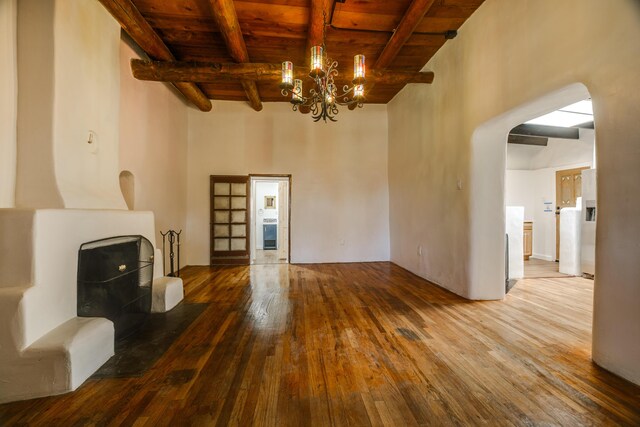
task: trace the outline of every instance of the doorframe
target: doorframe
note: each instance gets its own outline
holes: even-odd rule
[[[268,178],[273,178],[276,180],[288,179],[288,184],[288,231],[287,242],[288,240],[287,263],[291,264],[291,254],[292,250],[291,243],[291,234],[292,190],[292,174],[249,174],[249,185],[250,189],[253,190],[253,178],[263,179],[268,182]],[[256,218],[254,194],[251,190],[250,210],[250,229],[255,225]],[[249,244],[249,261],[250,265],[253,265],[253,257],[256,244],[254,244],[255,240],[255,233],[252,233]]]

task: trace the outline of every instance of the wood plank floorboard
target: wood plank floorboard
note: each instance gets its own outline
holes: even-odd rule
[[[524,278],[555,278],[570,277],[572,276],[559,272],[559,262],[547,261],[534,258],[524,261]]]
[[[593,282],[582,278],[544,278],[520,280],[503,301],[471,302],[433,285],[390,263],[240,266],[234,267],[188,267],[182,270],[187,301],[210,305],[142,378],[91,379],[71,394],[0,405],[0,425],[70,426],[75,425],[196,426],[290,426],[565,425],[640,425],[640,388],[594,365],[590,359]]]

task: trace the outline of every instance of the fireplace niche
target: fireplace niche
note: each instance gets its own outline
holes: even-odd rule
[[[77,290],[77,316],[82,317],[104,317],[114,322],[115,336],[116,340],[124,338],[137,331],[147,318],[151,310],[154,252],[153,245],[143,236],[121,236],[84,243],[79,250]]]

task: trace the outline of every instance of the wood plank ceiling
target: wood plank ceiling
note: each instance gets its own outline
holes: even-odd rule
[[[352,77],[353,55],[360,53],[365,54],[367,68],[409,71],[418,72],[447,40],[447,32],[456,31],[484,0],[286,0],[130,0],[168,48],[177,61],[189,61],[223,63],[245,62],[278,64],[288,59],[296,66],[307,66],[308,44],[319,32],[310,25],[318,14],[317,1],[327,10],[326,45],[328,56],[339,62],[341,77],[337,83],[347,83]],[[195,82],[209,99],[248,101],[258,111],[261,107],[260,102],[285,102],[289,99],[282,96],[276,81],[255,81],[258,94],[252,93],[246,81]],[[229,45],[229,25],[233,26],[233,20],[223,23],[215,8],[234,9],[246,49],[246,58],[234,53],[234,47]],[[365,89],[367,103],[388,103],[406,83],[370,83]],[[386,46],[390,52],[381,57]],[[105,5],[109,1],[99,0]],[[396,29],[396,40],[392,40]]]

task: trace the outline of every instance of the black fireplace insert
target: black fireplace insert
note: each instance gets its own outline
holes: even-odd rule
[[[116,339],[124,338],[134,332],[143,324],[151,310],[154,250],[152,244],[143,236],[121,236],[84,243],[79,249],[77,315],[83,317],[105,317],[114,322]]]

